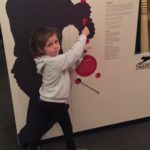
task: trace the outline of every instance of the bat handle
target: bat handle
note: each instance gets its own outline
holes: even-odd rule
[[[86,0],[81,0],[81,3],[86,3]]]
[[[87,18],[83,18],[82,21],[82,23],[85,27],[87,23]],[[81,3],[86,3],[86,0],[81,0]]]
[[[87,25],[87,18],[83,18],[82,21],[82,25],[85,26]],[[81,3],[86,3],[86,0],[81,0]],[[89,39],[87,39],[86,44],[90,43],[89,42]]]

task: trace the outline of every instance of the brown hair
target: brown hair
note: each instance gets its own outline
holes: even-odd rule
[[[60,43],[62,38],[60,31],[56,28],[46,27],[42,27],[38,28],[31,33],[29,40],[29,45],[31,53],[33,57],[34,58],[39,57],[45,54],[44,53],[42,50],[44,47],[46,43],[51,36],[53,36],[53,34],[57,34],[55,35],[59,38],[58,39]]]

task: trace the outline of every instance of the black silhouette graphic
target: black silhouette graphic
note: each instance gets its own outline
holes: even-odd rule
[[[137,29],[136,41],[135,50],[135,54],[137,54],[141,53],[141,0],[139,0],[139,7],[138,16]]]
[[[135,54],[148,53],[149,53],[150,41],[150,37],[149,39],[150,33],[150,23],[148,17],[149,19],[149,14],[150,4],[149,6],[150,2],[149,1],[145,1],[139,0],[138,18],[137,27],[136,45],[135,50]],[[146,42],[143,42],[144,41]]]
[[[150,61],[150,56],[145,56],[141,57],[141,59],[142,61],[137,64],[136,67],[137,70],[145,69],[149,69],[150,68],[150,64],[149,59]]]
[[[143,56],[141,59],[143,60],[142,63],[147,61],[150,60],[150,56]]]
[[[22,129],[19,134],[19,141],[21,145],[28,146],[32,139],[32,134],[34,137],[34,131],[41,128],[41,132],[45,133],[48,129],[52,127],[55,122],[54,119],[51,123],[47,122],[47,118],[40,112],[39,101],[38,102],[39,92],[39,88],[41,84],[41,76],[36,73],[36,69],[35,64],[30,54],[28,44],[28,39],[31,31],[37,27],[46,26],[55,27],[59,28],[62,33],[63,29],[69,25],[73,25],[77,28],[80,34],[83,27],[82,22],[82,18],[87,18],[87,25],[90,29],[91,32],[88,38],[92,38],[95,33],[94,23],[90,17],[91,10],[90,12],[90,6],[86,3],[78,3],[74,5],[70,0],[8,0],[6,4],[6,9],[10,24],[11,31],[14,38],[15,43],[14,50],[14,55],[16,58],[12,71],[17,82],[22,91],[26,93],[30,99],[28,108],[27,119],[26,125]]]

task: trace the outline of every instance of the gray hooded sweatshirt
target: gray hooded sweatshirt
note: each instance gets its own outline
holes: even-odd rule
[[[67,103],[68,99],[69,99],[70,87],[70,81],[69,68],[75,64],[77,60],[78,60],[82,57],[83,53],[86,43],[86,36],[82,35],[80,35],[77,41],[70,50],[63,54],[58,55],[53,57],[46,55],[39,57],[38,57],[34,59],[36,63],[37,70],[37,74],[38,73],[42,75],[42,85],[39,90],[40,95],[40,99],[44,101],[50,102],[61,103]]]

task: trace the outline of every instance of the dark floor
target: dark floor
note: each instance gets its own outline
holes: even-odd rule
[[[86,147],[90,150],[150,150],[150,120],[149,118],[147,119],[143,119],[139,121],[132,122],[119,125],[114,125],[114,126],[97,129],[92,131],[80,134],[75,135],[75,140],[77,145],[81,147]],[[11,100],[10,90],[7,73],[6,68],[6,64],[5,59],[4,52],[2,48],[0,48],[0,150],[21,150],[21,148],[17,143],[17,139],[14,120],[12,105]],[[43,143],[41,146],[42,150],[65,150],[65,147],[63,142],[60,137],[59,139],[52,140],[47,143]]]

